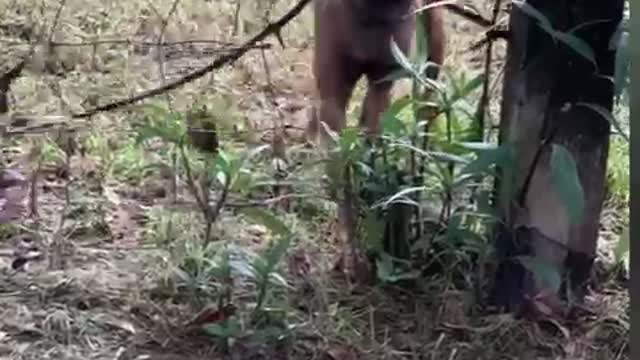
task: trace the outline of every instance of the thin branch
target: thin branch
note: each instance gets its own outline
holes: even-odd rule
[[[299,0],[299,2],[275,23],[270,24],[259,33],[249,40],[242,46],[234,52],[222,56],[218,58],[205,67],[195,71],[177,80],[126,99],[118,100],[108,104],[100,106],[82,113],[76,114],[72,114],[72,118],[86,118],[101,112],[109,111],[128,106],[140,101],[178,88],[190,82],[200,78],[212,71],[234,62],[255,46],[254,45],[272,35],[278,35],[283,27],[299,14],[311,0]]]
[[[484,68],[485,78],[483,84],[481,97],[476,114],[478,126],[477,141],[484,141],[485,125],[486,109],[489,103],[489,88],[491,77],[491,66],[493,63],[493,41],[489,41],[486,50]],[[496,25],[500,11],[502,0],[495,0],[491,22],[492,27]]]
[[[184,145],[182,142],[179,146],[181,155],[185,169],[186,177],[187,184],[198,205],[200,209],[207,218],[208,215],[209,207],[202,198],[193,178],[193,175],[189,161],[189,160],[186,154]]]
[[[226,47],[218,51],[226,51],[237,50],[239,47],[235,43],[223,41],[198,39],[191,40],[169,41],[155,42],[143,41],[139,41],[128,39],[112,39],[108,40],[104,40],[72,42],[60,42],[52,41],[49,46],[56,47],[92,47],[102,45],[135,45],[153,47],[161,46],[166,47],[171,46],[193,44],[214,44]],[[16,41],[0,39],[0,44],[10,46],[31,45],[27,42]],[[270,44],[257,44],[253,46],[253,48],[262,49],[269,49],[273,46]]]

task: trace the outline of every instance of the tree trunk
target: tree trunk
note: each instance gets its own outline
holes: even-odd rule
[[[554,30],[565,32],[580,26],[573,34],[587,43],[593,51],[597,67],[585,57],[562,42],[553,40],[537,21],[516,5],[512,6],[508,55],[503,92],[500,143],[513,145],[516,165],[510,169],[503,169],[498,188],[497,208],[504,222],[497,231],[496,244],[500,260],[491,299],[493,303],[510,311],[518,309],[525,296],[538,296],[545,287],[534,283],[523,267],[510,260],[513,255],[530,255],[546,262],[562,274],[569,276],[570,288],[580,300],[596,254],[600,214],[604,197],[604,187],[610,131],[610,123],[593,110],[577,103],[592,103],[611,110],[613,102],[613,84],[609,78],[614,74],[615,50],[609,49],[609,42],[623,14],[623,0],[596,1],[588,0],[529,0],[526,4],[538,10],[549,20]],[[566,208],[555,189],[551,176],[550,157],[552,143],[568,149],[577,163],[578,174],[585,196],[584,215],[579,223],[571,224]]]

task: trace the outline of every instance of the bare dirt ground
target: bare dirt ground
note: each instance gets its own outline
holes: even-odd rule
[[[159,171],[146,173],[143,166],[156,160],[151,150],[139,157],[126,151],[131,133],[128,125],[134,110],[100,114],[81,125],[80,135],[93,147],[83,156],[78,155],[71,159],[69,194],[65,194],[66,179],[60,176],[61,163],[55,154],[43,163],[39,183],[38,218],[24,219],[19,226],[1,229],[0,243],[0,359],[223,359],[217,342],[186,326],[198,310],[171,282],[172,252],[148,239],[158,238],[159,214],[173,208],[177,214],[175,232],[190,232],[200,221],[182,184],[178,204],[173,206],[167,194],[168,181]],[[293,286],[288,298],[292,329],[290,338],[274,344],[238,339],[227,353],[231,359],[605,359],[628,359],[629,316],[627,292],[613,281],[608,281],[588,299],[593,314],[573,327],[553,323],[534,324],[505,315],[471,317],[463,312],[467,295],[435,280],[418,294],[405,294],[403,289],[364,287],[352,291],[329,271],[336,249],[329,219],[310,224],[294,219],[299,239],[290,252],[289,264],[301,250],[310,262],[313,292],[303,290],[310,285],[291,274],[286,274]],[[13,86],[13,110],[30,114],[62,114],[80,110],[86,104],[104,103],[163,83],[204,65],[220,54],[221,44],[213,43],[166,48],[160,62],[157,47],[115,44],[96,47],[60,46],[55,53],[34,56],[24,75]],[[282,33],[287,47],[283,49],[271,38],[272,49],[265,51],[266,67],[259,50],[254,50],[231,66],[215,72],[168,95],[174,109],[186,109],[195,101],[214,102],[230,98],[233,105],[225,109],[225,117],[254,130],[251,142],[268,142],[273,124],[291,124],[290,144],[296,144],[296,128],[303,128],[313,91],[310,68],[311,44],[311,12],[309,8]],[[143,2],[68,0],[64,6],[54,38],[60,42],[90,41],[95,38],[155,42],[161,32],[167,41],[215,39],[236,44],[260,29],[263,23],[248,16],[239,22],[237,34],[232,36],[234,4],[226,1],[179,1],[172,12],[173,1]],[[453,15],[449,20],[451,34],[448,67],[474,74],[482,70],[483,52],[468,50],[480,37],[481,29]],[[265,229],[246,222],[228,210],[215,227],[216,235],[240,247],[262,247],[270,237]],[[13,23],[32,25],[46,35],[60,6],[55,1],[43,5],[0,0],[0,9],[13,9]],[[36,168],[28,152],[39,143],[40,134],[11,145],[6,156],[28,175]],[[14,251],[35,245],[55,252],[16,271]],[[616,219],[603,223],[603,249],[607,250],[617,228]],[[16,42],[4,60],[7,67],[29,48]],[[492,114],[497,118],[500,86],[498,80],[493,91]],[[497,45],[496,74],[500,74],[504,57],[504,44]],[[293,4],[278,2],[273,18]],[[61,75],[52,75],[46,66],[63,68]],[[481,11],[490,15],[490,5],[480,4]],[[168,98],[160,95],[151,102],[165,102]],[[165,30],[159,14],[168,19]],[[349,111],[358,110],[356,100]]]

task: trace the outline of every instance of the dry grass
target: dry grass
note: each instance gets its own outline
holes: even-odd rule
[[[48,261],[34,261],[23,271],[11,271],[11,258],[0,257],[0,359],[182,359],[221,358],[219,345],[210,338],[187,331],[185,325],[199,309],[184,298],[171,281],[177,254],[158,240],[185,241],[196,236],[199,219],[179,205],[170,206],[162,189],[167,186],[161,171],[147,170],[143,165],[158,159],[157,154],[130,148],[130,120],[135,110],[101,114],[82,124],[77,136],[86,144],[87,156],[72,158],[71,172],[78,180],[71,185],[70,215],[64,224],[57,223],[64,206],[64,181],[53,174],[61,163],[50,159],[40,185],[40,220],[1,231],[0,247],[13,250],[25,242],[47,245],[56,234],[64,234],[63,270],[50,270]],[[419,292],[409,294],[398,288],[365,287],[352,289],[330,271],[337,248],[330,235],[331,222],[320,216],[310,222],[289,213],[287,221],[295,226],[298,241],[289,253],[305,255],[310,262],[310,281],[288,273],[293,290],[281,297],[289,325],[296,327],[284,342],[273,344],[240,339],[227,352],[232,359],[534,359],[628,359],[629,309],[627,291],[610,282],[588,299],[594,313],[573,326],[550,323],[534,324],[505,315],[476,317],[467,315],[468,293],[452,290],[449,284],[433,279],[423,283]],[[225,46],[213,43],[165,48],[173,57],[158,62],[158,48],[145,49],[134,44],[106,44],[98,46],[60,46],[48,54],[43,43],[37,43],[26,73],[14,83],[12,109],[16,112],[41,115],[69,113],[148,89],[207,63]],[[198,103],[215,103],[222,98],[231,98],[235,108],[226,115],[260,132],[282,122],[303,127],[312,91],[310,65],[311,12],[309,8],[282,33],[288,47],[281,49],[273,39],[274,48],[266,52],[268,72],[257,49],[234,64],[153,101],[166,102],[179,111]],[[241,21],[234,35],[234,2],[226,1],[183,0],[171,11],[174,1],[65,1],[52,38],[58,42],[88,42],[99,39],[157,42],[159,33],[169,42],[206,39],[235,44],[262,27],[256,2],[243,1]],[[48,38],[60,3],[0,0],[0,12],[6,14],[0,26],[17,25],[32,28],[35,37]],[[471,75],[482,70],[482,52],[468,52],[470,43],[479,40],[477,28],[453,16],[448,22],[452,32],[448,65]],[[239,248],[260,249],[269,239],[266,229],[248,224],[230,213],[225,213],[216,228],[216,236]],[[15,142],[11,156],[28,174],[34,165],[28,153],[42,140],[41,136]],[[2,71],[14,64],[30,50],[20,39],[3,38]],[[239,286],[234,290],[241,310],[252,288]],[[494,87],[491,114],[497,119],[499,86]],[[292,5],[288,1],[275,1],[275,17]],[[166,216],[172,216],[173,230],[157,230]],[[497,46],[496,74],[504,59],[504,45]],[[363,90],[359,87],[351,109],[355,109]],[[168,17],[166,30],[157,14]],[[488,14],[491,5],[482,3],[480,7]],[[50,72],[62,69],[60,76]]]

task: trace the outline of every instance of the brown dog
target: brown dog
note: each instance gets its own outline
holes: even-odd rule
[[[314,0],[315,24],[315,48],[313,68],[319,99],[319,106],[314,106],[308,129],[308,135],[315,140],[321,128],[320,122],[325,122],[334,132],[344,129],[346,118],[345,112],[355,85],[362,75],[367,76],[368,88],[363,104],[359,123],[371,134],[378,134],[381,115],[390,104],[390,92],[393,85],[392,81],[376,82],[398,67],[390,49],[392,38],[406,55],[409,51],[414,37],[416,24],[415,17],[411,12],[419,5],[435,2],[433,0]],[[445,39],[444,28],[444,10],[441,6],[427,10],[426,33],[428,37],[430,61],[439,65],[443,64]]]

